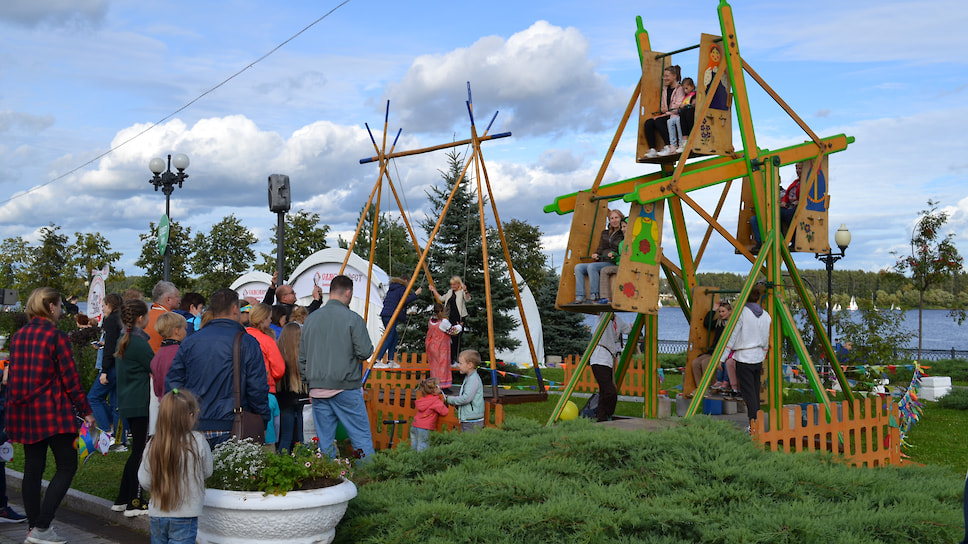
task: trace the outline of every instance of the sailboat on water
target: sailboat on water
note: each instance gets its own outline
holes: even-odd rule
[[[856,311],[858,308],[858,306],[854,296],[852,296],[849,304],[848,309],[851,311]]]
[[[834,312],[838,312],[842,310],[842,306],[838,303],[836,303],[832,308],[832,309]]]

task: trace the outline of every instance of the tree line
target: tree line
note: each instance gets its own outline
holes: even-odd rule
[[[132,286],[148,293],[163,276],[163,263],[158,251],[156,223],[150,221],[146,231],[139,235],[142,246],[136,265],[146,270],[142,276],[127,276],[115,266],[122,254],[112,250],[111,241],[99,233],[76,233],[72,239],[53,223],[41,229],[40,241],[33,245],[21,236],[3,239],[0,260],[0,287],[18,289],[21,304],[35,287],[51,286],[66,296],[74,293],[86,298],[91,272],[110,265],[112,271],[105,285],[107,292],[121,292]],[[464,168],[464,157],[455,151],[448,154],[446,169],[439,171],[443,182],[428,192],[433,210],[427,219],[409,228],[422,230],[424,240],[428,239],[439,216],[443,222],[429,252],[426,264],[440,293],[446,291],[450,276],[462,276],[472,295],[464,344],[486,351],[488,326],[485,297],[483,247],[475,179],[464,177],[446,213],[443,209]],[[176,221],[171,222],[168,243],[171,267],[170,280],[184,292],[210,293],[228,285],[252,268],[272,274],[276,267],[275,253],[257,255],[252,246],[260,241],[231,213],[205,232],[196,232]],[[502,225],[512,263],[536,297],[543,323],[546,354],[566,354],[584,351],[589,336],[583,324],[583,315],[554,309],[558,276],[547,268],[547,259],[540,248],[541,229],[515,218]],[[371,245],[375,211],[370,208],[352,250],[365,260],[373,256],[373,262],[391,276],[411,276],[420,255],[399,212],[381,212],[376,220],[376,242]],[[518,342],[508,335],[520,323],[500,238],[493,223],[486,228],[491,299],[494,311],[492,328],[497,349],[513,349]],[[331,227],[322,223],[319,214],[301,210],[285,215],[284,268],[288,275],[311,254],[328,247],[326,239]],[[405,324],[400,350],[421,351],[434,300],[426,287],[429,282],[422,268],[416,287],[425,287],[413,313],[399,320]],[[339,237],[338,246],[347,248],[350,241]],[[275,246],[277,239],[273,225],[271,243]]]

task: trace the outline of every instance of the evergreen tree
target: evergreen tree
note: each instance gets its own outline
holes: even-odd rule
[[[192,270],[198,277],[195,288],[199,292],[211,293],[221,288],[227,288],[241,275],[247,271],[255,258],[255,254],[251,246],[259,241],[247,228],[242,225],[240,220],[232,214],[212,226],[209,234],[198,233],[193,242],[195,251],[190,260]]]
[[[179,222],[173,220],[169,226],[169,237],[167,245],[170,257],[170,281],[184,291],[192,283],[192,279],[189,275],[189,259],[192,253],[190,240],[191,232],[191,227],[182,228]],[[159,253],[158,247],[157,228],[155,222],[149,222],[149,232],[138,235],[143,244],[139,259],[133,264],[145,269],[145,273],[138,282],[137,287],[149,298],[152,290],[156,283],[162,280],[164,271],[163,258]]]
[[[441,227],[434,240],[427,261],[441,295],[449,288],[449,279],[453,276],[461,276],[472,298],[467,303],[468,316],[466,329],[461,341],[461,349],[477,349],[486,360],[489,347],[482,246],[476,184],[467,176],[463,179],[446,214],[444,207],[463,169],[464,161],[460,153],[452,149],[447,155],[447,171],[440,171],[444,185],[431,188],[428,196],[433,206],[432,214],[420,225],[429,239],[438,218],[442,217]],[[493,314],[492,329],[496,350],[516,348],[520,342],[508,334],[516,327],[518,320],[514,315],[516,305],[506,266],[497,238],[488,237],[490,286]],[[405,351],[422,351],[429,314],[409,319],[401,343]],[[420,307],[432,306],[432,297],[426,289]]]
[[[374,254],[373,262],[391,277],[402,276],[409,277],[419,258],[411,238],[402,220],[387,213],[381,213],[377,228],[378,232]],[[372,206],[367,212],[367,217],[354,244],[353,252],[365,260],[369,261],[371,245],[371,234],[375,210]],[[339,247],[346,249],[349,245],[349,241],[339,236],[338,241]],[[363,213],[362,208],[356,222],[358,222]]]
[[[558,310],[555,305],[560,278],[558,274],[551,270],[543,270],[544,278],[540,283],[539,289],[533,290],[541,319],[545,354],[564,356],[583,353],[591,339],[591,331],[584,322],[585,314]]]
[[[285,217],[284,256],[284,272],[286,277],[294,271],[297,266],[309,256],[328,247],[326,239],[330,229],[330,225],[320,225],[320,215],[302,209],[295,213],[287,213]],[[276,256],[275,251],[271,254],[261,253],[263,263],[255,266],[256,269],[270,274],[276,271]],[[272,229],[271,243],[274,248],[278,246],[277,224]]]

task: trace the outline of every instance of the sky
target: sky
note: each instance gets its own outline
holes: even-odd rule
[[[171,218],[199,233],[233,213],[260,241],[255,249],[269,254],[276,217],[267,207],[267,175],[290,175],[294,210],[316,212],[331,228],[329,243],[352,236],[360,210],[378,181],[379,166],[358,161],[375,154],[366,125],[381,144],[386,121],[389,145],[401,129],[396,151],[424,148],[471,137],[466,86],[470,82],[478,131],[499,111],[490,133],[511,132],[513,136],[483,143],[484,160],[501,220],[521,219],[539,227],[549,262],[560,268],[572,218],[542,212],[556,197],[591,186],[641,73],[633,34],[640,14],[655,51],[671,51],[698,44],[701,33],[720,34],[716,1],[685,1],[674,4],[645,1],[420,2],[211,0],[207,2],[115,0],[15,0],[0,4],[0,236],[38,241],[40,229],[54,222],[64,233],[101,232],[123,256],[117,266],[139,275],[140,235],[164,213],[165,198],[150,185],[149,159],[181,152],[190,156],[189,179],[171,195]],[[912,226],[930,198],[950,214],[948,229],[963,254],[968,253],[968,57],[963,52],[963,31],[968,25],[968,6],[962,0],[882,1],[782,3],[752,0],[731,3],[741,55],[821,138],[846,133],[857,142],[830,157],[830,233],[843,222],[853,235],[840,269],[877,270],[894,265],[894,252],[908,252]],[[392,160],[389,171],[411,221],[420,222],[432,211],[426,191],[443,183],[444,150]],[[805,141],[807,136],[751,78],[746,79],[757,142],[762,149],[775,149]],[[605,176],[605,183],[654,172],[657,166],[636,163],[634,122],[622,138]],[[699,271],[748,272],[750,265],[715,234]],[[698,50],[674,55],[684,74],[698,77]],[[689,193],[712,211],[721,188]],[[701,240],[706,223],[687,210],[689,232]],[[739,186],[734,183],[722,216],[738,212]],[[822,268],[812,254],[795,254],[798,268]],[[668,219],[664,233],[666,255],[675,258]],[[784,186],[792,180],[792,166],[780,170]]]

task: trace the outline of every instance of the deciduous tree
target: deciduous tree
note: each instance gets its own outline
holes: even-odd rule
[[[169,229],[168,249],[170,253],[170,281],[183,290],[192,283],[188,263],[192,253],[190,244],[191,228],[187,227],[183,228],[178,221],[171,221]],[[157,228],[155,222],[149,222],[149,232],[138,235],[143,244],[139,259],[133,264],[145,269],[145,273],[138,282],[137,287],[144,293],[149,296],[155,284],[163,279],[163,259],[158,250]]]
[[[247,271],[255,258],[255,254],[251,246],[259,241],[233,214],[231,214],[212,226],[208,234],[198,233],[193,240],[194,253],[190,260],[193,273],[198,276],[195,289],[201,292],[211,293],[220,288],[226,288],[241,275]]]
[[[922,320],[925,294],[931,286],[936,285],[961,272],[963,267],[963,260],[954,244],[954,233],[942,234],[942,230],[948,220],[948,212],[939,209],[940,203],[928,200],[929,209],[919,212],[920,216],[914,227],[910,244],[910,254],[906,255],[893,254],[899,257],[894,268],[897,273],[910,276],[919,295],[918,302],[919,313],[918,360],[921,356],[923,328]],[[951,309],[951,315],[961,323],[966,317],[965,308]]]
[[[284,253],[284,271],[286,276],[292,273],[301,262],[314,253],[328,247],[326,238],[330,230],[330,225],[320,225],[320,215],[302,209],[295,213],[287,213],[285,219],[285,231],[283,247]],[[264,262],[254,267],[258,270],[271,274],[276,270],[276,253],[261,253]],[[273,247],[277,247],[278,241],[277,224],[272,228],[273,234],[271,241]]]

